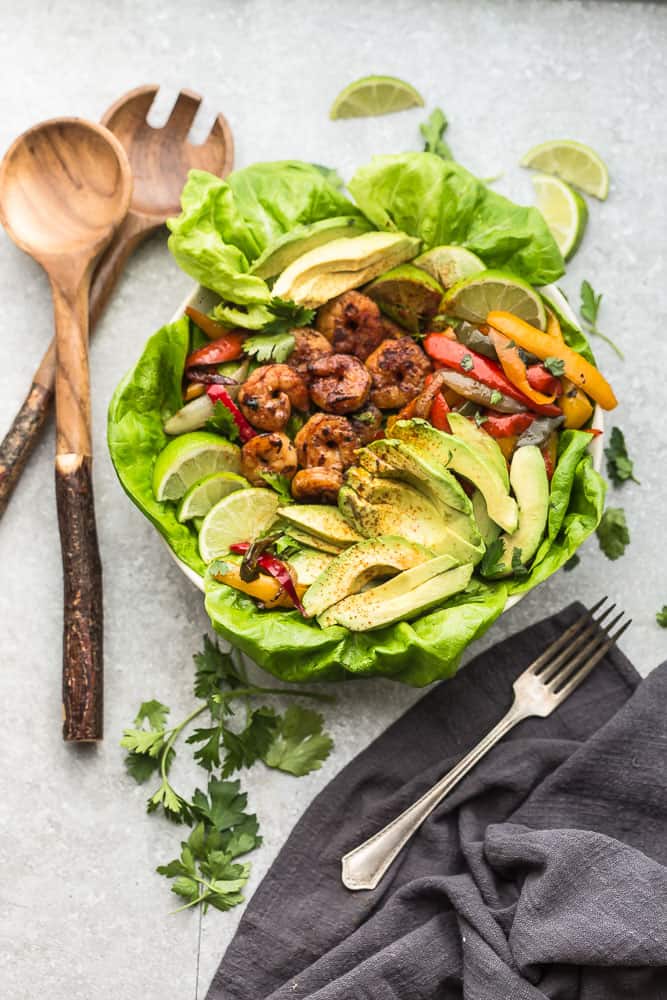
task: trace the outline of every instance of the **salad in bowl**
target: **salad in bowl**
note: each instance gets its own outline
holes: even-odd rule
[[[601,520],[605,488],[594,459],[601,412],[617,402],[555,280],[564,272],[562,257],[539,211],[514,204],[485,186],[458,164],[426,152],[376,157],[351,178],[348,198],[335,171],[298,161],[256,164],[222,179],[193,170],[182,194],[182,215],[170,221],[170,250],[199,286],[176,317],[149,340],[138,363],[119,385],[109,408],[108,437],[112,460],[125,491],[156,527],[189,577],[205,591],[206,609],[216,630],[261,666],[288,681],[382,675],[419,686],[453,674],[467,645],[486,630],[505,608],[564,564]]]

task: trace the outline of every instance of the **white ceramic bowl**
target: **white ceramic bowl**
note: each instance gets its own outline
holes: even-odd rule
[[[174,322],[182,316],[186,307],[190,306],[208,313],[218,301],[218,295],[200,286],[196,286],[194,290],[181,305],[170,321]],[[557,287],[553,285],[547,285],[544,290],[560,310],[573,325],[578,326],[578,321],[569,304]],[[171,549],[167,546],[172,557],[185,575],[200,591],[204,592],[204,582],[202,577],[178,558]],[[602,436],[594,436],[591,442],[590,449],[593,459],[594,468],[599,472],[601,468],[603,453]],[[593,419],[593,427],[603,430],[603,412],[600,407],[596,406]],[[508,599],[505,610],[512,608],[524,595],[514,595]]]

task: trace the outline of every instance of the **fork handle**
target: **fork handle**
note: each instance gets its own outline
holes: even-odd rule
[[[375,889],[403,847],[435,808],[458,783],[495,744],[518,723],[527,717],[530,713],[519,707],[516,700],[507,713],[490,732],[443,777],[414,803],[382,829],[342,858],[342,881],[347,888],[352,890]]]

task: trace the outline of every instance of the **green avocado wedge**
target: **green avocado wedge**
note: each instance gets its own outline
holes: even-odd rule
[[[337,508],[323,504],[293,504],[278,509],[278,515],[290,524],[295,526],[302,532],[306,532],[338,546],[347,546],[363,540],[363,536],[356,531],[346,520]]]
[[[299,226],[272,242],[254,262],[249,272],[263,279],[274,278],[280,274],[300,256],[328,242],[345,237],[357,236],[372,229],[371,225],[362,216],[340,216],[322,220],[306,226]]]
[[[481,492],[476,489],[473,494],[471,499],[472,503],[474,518],[481,536],[487,549],[497,539],[500,533],[500,527],[489,517],[484,498]]]
[[[298,585],[310,586],[327,568],[334,559],[333,555],[311,548],[303,548],[286,559],[289,565],[296,575]]]
[[[448,420],[452,434],[464,441],[473,447],[482,449],[499,474],[508,492],[510,486],[507,462],[495,440],[487,432],[480,428],[469,418],[453,411],[448,414]]]
[[[472,512],[471,502],[454,476],[445,469],[437,466],[398,439],[386,438],[372,443],[359,451],[358,456],[360,464],[371,473],[382,477],[403,479],[423,491],[442,506],[468,515]]]
[[[364,593],[349,597],[325,611],[318,620],[323,628],[336,624],[358,632],[365,632],[412,618],[442,603],[448,598],[465,589],[471,579],[473,567],[469,564],[452,568],[447,566],[450,556],[440,556],[430,562],[401,573],[390,581]],[[434,564],[440,564],[445,571],[437,572]]]
[[[434,463],[459,474],[472,482],[484,495],[489,515],[501,528],[510,533],[517,529],[518,511],[516,503],[509,494],[498,471],[485,455],[457,437],[437,430],[426,421],[419,419],[397,421],[392,430],[392,434],[404,442],[415,451]]]
[[[308,532],[301,530],[291,523],[286,529],[286,533],[297,542],[307,548],[315,549],[321,552],[336,555],[340,554],[344,547],[328,541]]]
[[[517,566],[524,566],[529,563],[540,545],[545,531],[549,509],[549,485],[543,457],[538,447],[533,444],[516,449],[510,468],[510,481],[519,506],[519,518],[517,530],[511,534],[504,533],[498,540],[502,546],[502,554],[499,559],[490,548],[480,568],[483,575],[493,578],[509,576],[517,571]]]
[[[360,593],[374,578],[391,576],[430,560],[432,554],[423,547],[399,537],[385,536],[363,541],[353,546],[332,561],[327,568],[307,590],[302,599],[307,616],[313,618],[348,596]]]

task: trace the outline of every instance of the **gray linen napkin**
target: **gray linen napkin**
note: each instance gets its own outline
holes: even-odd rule
[[[606,1000],[667,998],[667,662],[640,685],[638,675],[620,651],[613,651],[551,718],[525,721],[496,747],[431,816],[375,891],[351,893],[340,882],[340,856],[375,831],[415,799],[489,730],[509,705],[512,679],[584,609],[576,605],[502,642],[473,660],[452,680],[436,687],[353,761],[327,786],[305,813],[254,896],[210,988],[207,1000],[454,1000]]]

